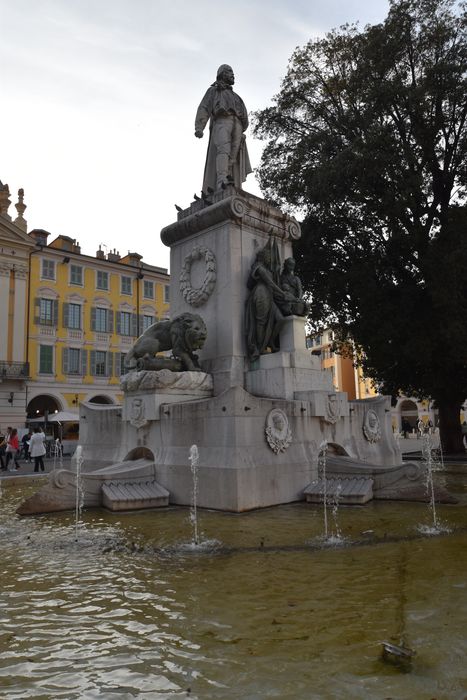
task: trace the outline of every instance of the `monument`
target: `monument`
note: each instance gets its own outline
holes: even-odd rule
[[[192,479],[188,459],[190,447],[196,443],[198,450],[198,506],[238,512],[301,500],[313,500],[320,491],[318,474],[319,447],[326,442],[328,451],[328,474],[341,479],[345,503],[365,502],[373,497],[427,500],[422,464],[404,464],[392,433],[389,396],[349,402],[346,393],[334,391],[331,376],[305,346],[305,304],[301,284],[294,272],[293,243],[301,234],[299,222],[268,202],[243,190],[242,184],[250,170],[244,132],[248,124],[245,104],[232,89],[234,74],[230,66],[221,65],[196,114],[195,135],[200,138],[208,121],[211,127],[201,195],[162,230],[160,239],[170,248],[171,291],[171,321],[151,327],[136,342],[128,358],[128,373],[122,377],[123,407],[81,405],[80,438],[86,463],[90,506],[105,502],[108,508],[127,509],[169,503],[187,505],[191,503]],[[40,497],[25,503],[22,512],[40,512],[40,509],[59,509],[58,506],[73,501],[72,478],[55,475]],[[62,489],[53,508],[51,492]],[[157,354],[172,349],[173,358]],[[123,500],[117,494],[127,490]]]

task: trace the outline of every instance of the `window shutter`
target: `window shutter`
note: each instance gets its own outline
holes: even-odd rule
[[[108,327],[107,328],[107,332],[112,333],[113,333],[114,326],[113,311],[109,308],[107,315],[107,323]]]
[[[62,370],[64,374],[68,374],[69,372],[69,352],[68,348],[63,348],[62,351]]]
[[[91,375],[96,376],[96,351],[92,350],[90,352],[90,371]]]
[[[118,352],[114,353],[114,376],[119,377],[121,373],[121,363],[122,353]]]
[[[40,305],[41,299],[39,298],[35,298],[34,303],[34,323],[37,325],[41,324],[40,323]]]
[[[87,350],[83,349],[80,349],[81,367],[81,372],[84,378],[87,372]]]
[[[91,330],[94,331],[96,330],[96,307],[91,307]]]
[[[138,318],[139,322],[138,328],[137,331],[137,337],[143,333],[144,329],[144,314],[140,314]]]
[[[137,337],[138,333],[138,315],[132,312],[131,317],[131,327],[130,332],[133,337]]]
[[[116,320],[116,333],[119,335],[121,335],[121,312],[117,311],[115,312]]]
[[[53,300],[53,324],[56,328],[58,325],[58,316],[59,304],[58,300]]]
[[[106,375],[107,377],[111,377],[113,373],[113,357],[114,353],[110,352],[106,352]]]
[[[69,328],[69,304],[64,302],[62,305],[62,311],[63,325],[65,328]]]

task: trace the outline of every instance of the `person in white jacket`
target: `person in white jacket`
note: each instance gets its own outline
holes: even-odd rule
[[[45,442],[45,435],[39,427],[36,427],[32,436],[31,437],[29,451],[30,456],[34,459],[34,472],[38,472],[40,468],[44,473],[45,469],[44,466],[43,457],[46,453]]]

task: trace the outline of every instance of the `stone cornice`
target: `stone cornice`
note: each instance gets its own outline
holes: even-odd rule
[[[278,237],[287,240],[296,240],[300,238],[301,234],[300,226],[296,219],[284,213],[260,198],[240,190],[230,187],[224,196],[216,200],[220,194],[215,194],[212,202],[197,200],[187,209],[179,213],[178,221],[161,230],[161,239],[164,244],[169,246],[199,232],[226,221],[232,221]]]

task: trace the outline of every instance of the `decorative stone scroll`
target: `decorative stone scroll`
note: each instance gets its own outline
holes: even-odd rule
[[[185,257],[180,276],[180,290],[185,301],[193,307],[199,307],[206,303],[214,288],[216,283],[217,272],[216,267],[216,259],[214,254],[208,247],[197,246]],[[193,262],[204,258],[206,271],[204,279],[200,288],[196,289],[191,286],[190,272]]]
[[[381,438],[381,431],[380,422],[377,413],[373,409],[369,409],[366,413],[364,419],[363,425],[362,427],[364,435],[368,442],[373,443],[378,442]]]
[[[270,411],[266,418],[266,422],[265,433],[268,444],[275,454],[283,452],[288,448],[292,441],[292,435],[287,416],[281,409],[275,408]]]

